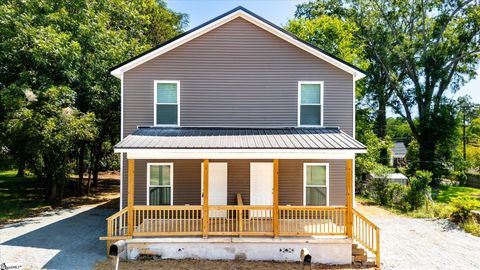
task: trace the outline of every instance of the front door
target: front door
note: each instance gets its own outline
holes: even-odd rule
[[[250,205],[273,205],[273,162],[251,162],[250,165]],[[254,217],[261,215],[254,210],[252,210],[250,215]],[[270,216],[268,212],[266,216]],[[264,214],[262,216],[266,215]]]
[[[228,172],[227,168],[228,166],[226,162],[209,162],[209,176],[208,205],[227,205],[227,195],[228,190],[227,179]],[[221,211],[210,211],[209,215],[213,217],[226,217],[226,211]],[[202,190],[201,196],[202,206],[203,204],[203,196],[204,192],[203,187],[203,163],[202,161],[201,170],[201,177],[202,175],[201,184]]]

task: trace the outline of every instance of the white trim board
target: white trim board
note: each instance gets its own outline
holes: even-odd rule
[[[174,172],[173,174],[174,168],[174,163],[170,163],[172,162],[168,163],[147,163],[147,186],[146,184],[147,192],[147,199],[146,204],[149,205],[150,205],[150,190],[149,192],[150,186],[150,168],[153,164],[153,166],[158,165],[166,165],[170,166],[170,198],[171,200],[170,205],[173,205],[173,200],[174,200],[173,196],[174,182]]]
[[[175,127],[180,126],[180,81],[176,80],[154,80],[154,88],[153,86],[154,92],[154,98],[153,102],[154,110],[154,121],[153,126],[161,126],[166,127],[170,126]],[[162,104],[177,105],[177,124],[175,125],[158,125],[157,122],[157,106],[158,104]],[[157,83],[173,83],[177,85],[177,94],[176,99],[177,97],[176,103],[157,103]]]
[[[343,160],[350,159],[354,159],[355,155],[355,152],[349,151],[303,152],[222,152],[213,150],[207,151],[187,151],[183,152],[173,151],[163,151],[155,149],[136,149],[129,151],[125,151],[128,159],[271,159],[338,159]]]
[[[303,206],[306,206],[306,187],[307,189],[306,181],[306,177],[307,169],[306,171],[307,166],[316,166],[314,165],[325,166],[326,168],[326,206],[330,206],[329,197],[329,163],[304,163],[303,166]]]
[[[152,51],[129,62],[111,71],[112,75],[118,78],[122,76],[121,74],[146,62],[175,48],[184,44],[220,26],[240,17],[288,42],[321,59],[353,75],[355,80],[365,77],[365,74],[340,61],[305,44],[286,33],[279,30],[258,18],[246,12],[245,10],[240,9],[222,17],[194,31]]]
[[[324,125],[324,82],[322,81],[298,81],[298,85],[297,108],[297,126],[302,127],[323,127]],[[320,85],[320,104],[303,104],[306,105],[320,106],[320,125],[301,125],[301,93],[301,86],[307,84]]]

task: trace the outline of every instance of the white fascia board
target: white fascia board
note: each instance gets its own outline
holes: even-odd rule
[[[343,70],[353,75],[355,81],[365,77],[365,74],[309,46],[299,41],[291,36],[260,20],[242,10],[238,10],[207,25],[182,37],[143,56],[115,69],[110,73],[115,77],[120,78],[121,74],[158,56],[165,53],[202,35],[236,18],[240,17],[267,31],[292,44]]]
[[[356,153],[365,153],[367,150],[326,150],[322,151],[316,150],[276,150],[266,149],[264,150],[258,149],[179,149],[116,149],[115,152],[120,153],[126,153],[128,159],[354,159]]]

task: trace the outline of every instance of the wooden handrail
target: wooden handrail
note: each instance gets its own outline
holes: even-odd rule
[[[376,259],[375,260],[376,267],[380,269],[380,228],[357,210],[353,208],[353,223],[352,228],[353,234],[352,238],[374,254]]]
[[[110,216],[106,218],[107,221],[112,220],[119,217],[120,216],[126,212],[127,212],[127,207],[124,208]]]
[[[279,206],[279,209],[290,210],[343,210],[347,208],[343,206],[292,206],[288,205],[286,206]]]
[[[236,194],[237,201],[237,205],[244,205],[243,202],[242,195],[239,193]]]
[[[376,229],[380,229],[379,227],[364,215],[356,209],[354,207],[353,212],[364,220],[370,225]]]

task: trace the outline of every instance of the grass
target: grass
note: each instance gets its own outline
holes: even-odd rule
[[[375,204],[377,203],[369,198],[358,196],[356,198],[359,203],[366,205],[376,205],[395,214],[404,215],[415,218],[443,218],[448,219],[456,210],[458,214],[459,208],[458,210],[459,205],[465,205],[476,201],[480,203],[480,188],[451,186],[440,186],[439,188],[432,191],[432,197],[435,204],[429,203],[416,210],[408,212],[403,212],[398,209]],[[480,225],[471,219],[470,221],[457,224],[467,232],[480,237]]]
[[[46,205],[43,199],[44,190],[37,187],[36,178],[32,176],[20,177],[16,177],[16,171],[11,170],[7,171],[0,171],[0,224],[12,219],[27,217],[39,211],[45,210]]]
[[[455,199],[465,199],[469,198],[476,199],[480,201],[480,189],[478,188],[469,187],[447,186],[441,186],[437,191],[433,191],[433,198],[435,202],[440,203],[449,203]]]
[[[16,177],[16,171],[10,170],[6,171],[0,171],[0,224],[8,223],[16,219],[38,215],[40,213],[51,210],[55,208],[69,208],[82,205],[102,203],[108,201],[104,207],[109,207],[111,206],[118,207],[118,194],[119,186],[118,175],[110,174],[105,174],[99,175],[99,187],[93,188],[90,196],[75,196],[73,179],[67,184],[64,193],[65,197],[61,203],[56,205],[50,205],[46,203],[44,199],[45,189],[39,184],[34,176],[28,175],[25,177]]]

